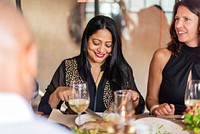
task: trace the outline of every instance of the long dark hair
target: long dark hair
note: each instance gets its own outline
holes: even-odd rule
[[[200,46],[200,1],[198,0],[184,0],[177,2],[174,7],[173,11],[173,15],[172,22],[170,28],[171,41],[168,44],[168,48],[172,53],[173,55],[177,55],[180,53],[181,45],[182,47],[180,40],[179,42],[178,37],[175,30],[175,16],[177,13],[177,11],[180,6],[184,6],[188,8],[191,12],[197,15],[199,19],[198,22],[198,46]]]
[[[121,78],[119,78],[121,81],[120,85],[124,85],[126,82],[125,78],[129,76],[127,76],[126,68],[130,68],[122,53],[122,49],[121,34],[119,29],[117,25],[114,20],[109,17],[101,15],[100,15],[92,18],[88,23],[83,33],[82,39],[81,42],[81,50],[80,54],[81,58],[81,63],[87,73],[88,64],[87,57],[88,52],[87,51],[87,44],[89,37],[99,30],[102,29],[106,29],[111,32],[112,38],[113,47],[112,49],[111,56],[110,56],[105,60],[109,62],[108,65],[108,71],[106,76],[109,81],[110,79],[110,82],[114,82],[117,83],[116,73],[118,73],[118,76],[121,76]]]

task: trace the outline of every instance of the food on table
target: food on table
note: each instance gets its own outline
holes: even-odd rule
[[[132,126],[120,124],[116,124],[118,123],[112,121],[100,120],[99,119],[96,121],[89,121],[80,126],[75,128],[74,131],[77,134],[135,134],[135,128]]]

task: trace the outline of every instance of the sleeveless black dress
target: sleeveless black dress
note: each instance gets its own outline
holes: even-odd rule
[[[188,78],[190,70],[192,70],[192,79],[199,80],[200,80],[200,60],[199,56],[200,54],[199,47],[191,48],[193,47],[189,47],[183,43],[180,54],[178,56],[174,56],[172,55],[163,70],[162,74],[163,76],[159,94],[159,102],[160,104],[164,103],[173,104],[175,105],[175,114],[181,114],[185,111],[186,107],[184,104],[184,96]]]

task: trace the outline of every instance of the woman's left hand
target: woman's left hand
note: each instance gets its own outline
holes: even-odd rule
[[[139,93],[133,90],[129,90],[129,91],[131,94],[132,100],[135,106],[136,107],[137,107],[139,103],[139,99],[140,97]]]

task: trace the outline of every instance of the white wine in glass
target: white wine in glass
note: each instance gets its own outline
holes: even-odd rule
[[[85,99],[70,99],[69,102],[70,107],[73,111],[77,113],[81,113],[85,111],[87,108],[89,104],[89,100]]]
[[[78,114],[79,120],[79,124],[81,124],[81,120],[80,117],[81,113],[85,111],[88,108],[90,101],[89,93],[87,87],[86,83],[82,82],[83,83],[72,81],[70,84],[70,93],[69,102],[68,102],[71,109]]]
[[[197,103],[200,103],[200,80],[192,80],[188,82],[186,87],[185,94],[185,104],[187,107],[191,107]]]

